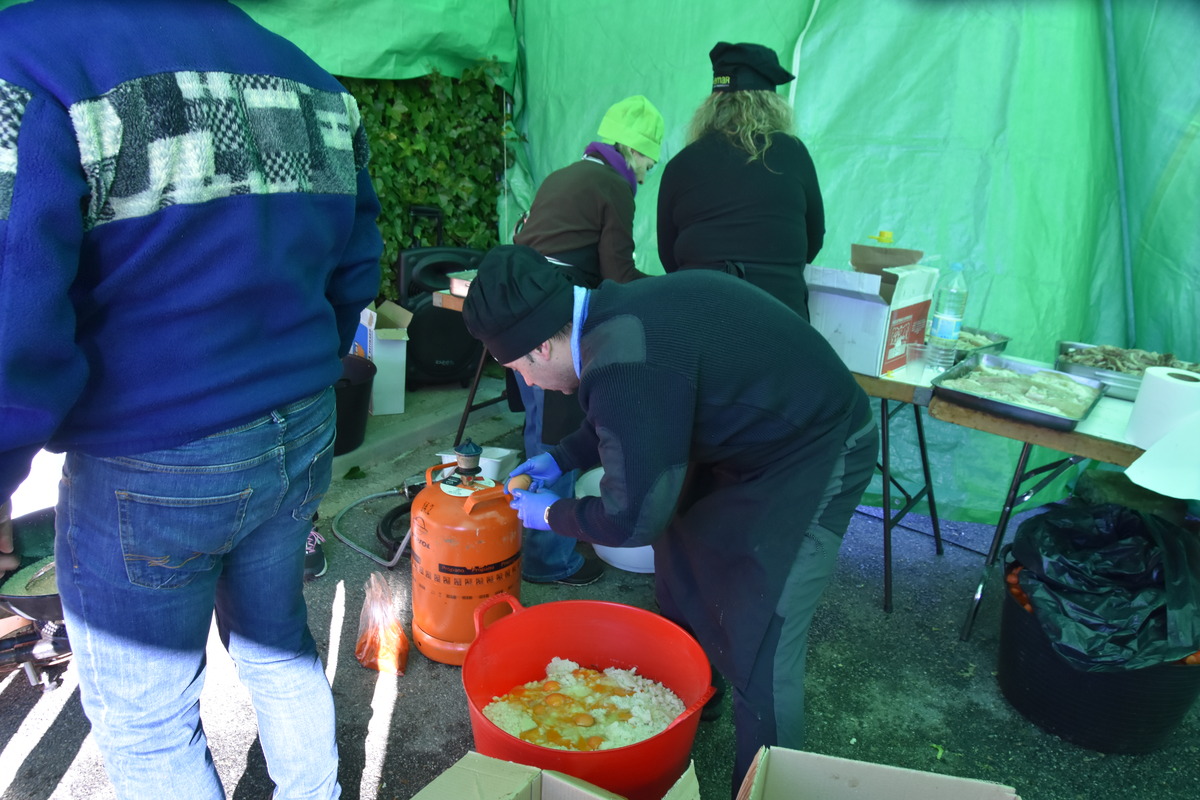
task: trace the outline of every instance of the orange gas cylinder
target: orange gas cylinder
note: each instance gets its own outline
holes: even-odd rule
[[[521,578],[521,524],[502,483],[472,474],[473,465],[464,467],[464,456],[460,453],[458,463],[428,467],[425,487],[414,499],[411,507],[412,619],[413,639],[419,651],[432,660],[461,666],[467,649],[475,637],[474,609],[484,600],[503,591],[519,598]],[[511,606],[499,603],[490,609],[485,625],[511,612]],[[451,466],[457,469],[438,482],[433,475]]]

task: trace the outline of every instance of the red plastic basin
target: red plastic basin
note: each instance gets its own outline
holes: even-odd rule
[[[559,601],[524,607],[513,596],[501,593],[485,600],[475,611],[477,636],[467,651],[462,669],[476,751],[491,757],[562,772],[634,800],[659,800],[686,770],[702,707],[712,694],[710,665],[700,645],[681,627],[652,612],[619,603],[592,601]],[[508,734],[485,717],[481,710],[496,697],[505,694],[518,685],[541,678],[553,657],[572,660],[585,667],[635,669],[639,675],[662,684],[679,696],[687,709],[662,732],[642,742],[613,749],[583,752],[540,747]],[[491,605],[506,601],[514,611],[483,627],[483,616]]]

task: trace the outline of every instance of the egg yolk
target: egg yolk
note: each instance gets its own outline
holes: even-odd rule
[[[527,712],[538,725],[534,728],[522,732],[520,738],[533,744],[580,751],[594,751],[602,748],[608,740],[603,734],[597,732],[596,727],[614,721],[626,721],[633,716],[628,709],[618,707],[611,698],[632,696],[635,692],[617,684],[612,678],[597,670],[581,667],[571,672],[576,682],[566,687],[555,680],[536,681],[518,686],[496,700],[509,703]]]

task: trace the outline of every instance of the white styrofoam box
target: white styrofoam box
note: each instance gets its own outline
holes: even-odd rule
[[[360,323],[351,352],[369,359],[376,365],[377,372],[373,380],[370,413],[377,416],[403,413],[405,408],[408,333],[407,327],[412,318],[412,313],[391,301],[384,301],[379,307],[364,309],[360,315]]]
[[[403,413],[405,409],[406,375],[407,365],[407,340],[405,331],[398,331],[406,336],[403,338],[380,338],[376,340],[374,361],[378,370],[374,380],[372,389],[371,414],[378,416]]]
[[[479,465],[481,469],[480,476],[499,482],[505,480],[513,469],[518,465],[519,451],[513,449],[487,446],[482,448]],[[442,459],[442,463],[449,463],[457,461],[454,451],[436,453],[438,457]],[[444,470],[439,477],[445,477],[450,470]]]

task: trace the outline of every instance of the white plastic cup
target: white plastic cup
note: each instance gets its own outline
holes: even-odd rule
[[[922,343],[908,343],[906,351],[906,360],[904,373],[905,381],[909,383],[920,385],[924,383],[923,379],[929,356],[929,345]]]

